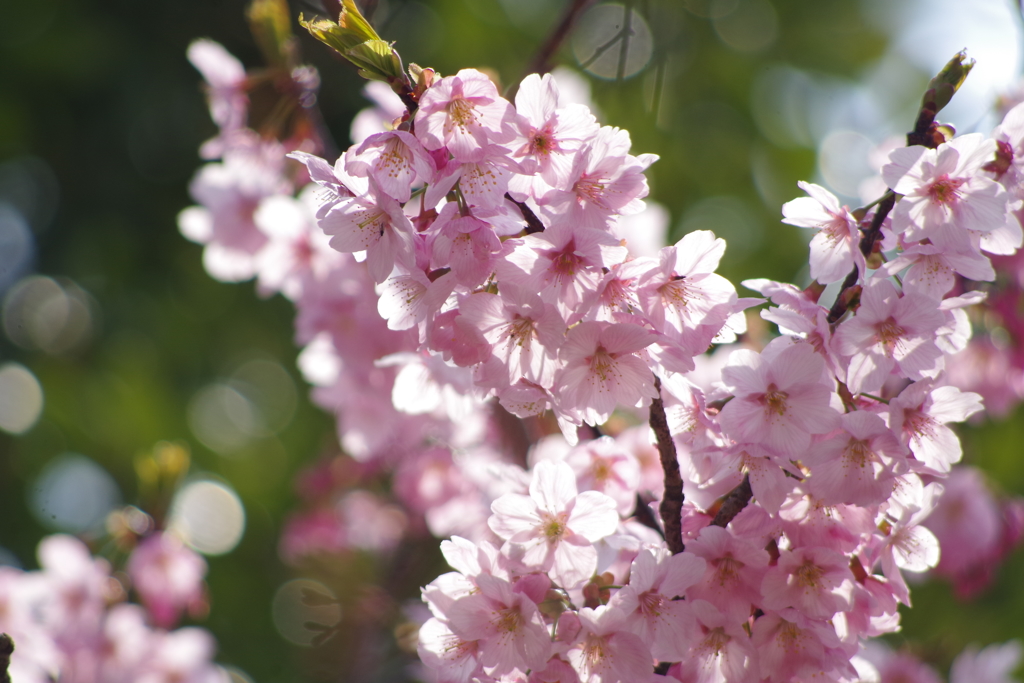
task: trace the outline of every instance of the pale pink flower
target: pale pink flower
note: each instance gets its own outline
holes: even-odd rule
[[[959,439],[946,424],[950,422],[961,422],[982,409],[979,395],[962,391],[952,386],[935,387],[934,382],[927,380],[911,384],[889,403],[890,413],[889,423],[892,429],[910,449],[916,459],[929,471],[943,474],[948,473],[952,465],[959,461],[962,455]]]
[[[906,249],[894,259],[885,264],[884,269],[890,275],[895,275],[907,268],[902,280],[905,292],[919,292],[939,300],[952,289],[955,283],[955,274],[977,281],[991,281],[995,279],[995,273],[988,258],[973,250],[963,253],[950,252],[929,244],[916,244]]]
[[[705,560],[690,553],[672,555],[665,549],[646,549],[641,551],[633,561],[630,570],[629,583],[613,597],[612,602],[627,614],[627,624],[650,648],[654,658],[663,661],[678,661],[684,658],[690,646],[688,639],[695,627],[694,618],[686,601],[673,599],[685,596],[686,589],[702,578],[705,570]]]
[[[641,406],[656,396],[652,374],[645,363],[635,354],[653,342],[655,337],[650,331],[636,325],[584,322],[571,329],[560,352],[560,359],[565,364],[556,377],[555,384],[564,408],[581,410],[585,421],[591,424],[600,424],[608,419],[616,405]]]
[[[708,526],[701,530],[696,540],[686,543],[687,552],[691,552],[706,561],[706,569],[703,578],[690,588],[689,596],[708,600],[722,610],[728,612],[738,620],[745,620],[751,612],[751,605],[759,605],[761,601],[761,585],[769,560],[768,553],[747,541],[737,538],[727,530],[716,526]]]
[[[782,552],[776,566],[769,568],[761,584],[763,598],[762,607],[767,610],[780,610],[791,607],[810,619],[821,620],[831,619],[835,613],[848,610],[851,606],[851,599],[854,578],[849,568],[849,560],[845,555],[823,547],[802,547]]]
[[[757,648],[758,658],[762,676],[776,683],[787,683],[792,680],[813,680],[820,675],[834,672],[854,680],[856,673],[850,663],[851,652],[844,648],[833,627],[826,622],[809,619],[796,610],[784,610],[778,613],[769,613],[755,620],[752,631],[752,641]]]
[[[999,644],[993,644],[979,650],[977,645],[968,646],[953,662],[950,672],[950,683],[1015,683],[1018,679],[1012,675],[1020,664],[1024,650],[1019,640],[1014,640]]]
[[[318,286],[343,260],[339,253],[329,247],[329,239],[316,225],[314,216],[316,211],[315,185],[309,184],[296,199],[281,193],[262,199],[252,217],[256,225],[268,238],[267,244],[257,253],[256,260],[259,293],[266,296],[278,291],[291,300],[297,302],[304,288]]]
[[[462,69],[455,75],[440,79],[422,95],[415,120],[415,132],[428,150],[435,150],[446,146],[459,161],[472,161],[487,144],[510,142],[514,134],[512,126],[515,114],[511,104],[500,97],[494,84],[486,75],[474,69]]]
[[[487,574],[480,574],[474,579],[478,591],[454,602],[449,609],[449,624],[453,632],[464,640],[476,639],[479,661],[489,675],[500,676],[518,669],[524,670],[542,667],[549,657],[551,642],[542,617],[535,603],[522,592],[515,591],[509,581]]]
[[[605,436],[577,445],[565,457],[565,461],[576,473],[578,486],[583,490],[595,490],[607,494],[616,501],[618,513],[624,518],[629,516],[635,508],[637,491],[640,481],[640,471],[638,463],[631,453],[625,450],[611,437]]]
[[[553,305],[543,303],[535,292],[510,284],[502,284],[500,296],[484,292],[473,294],[462,299],[459,305],[460,319],[479,330],[492,346],[492,352],[504,371],[505,383],[514,384],[522,378],[542,386],[550,387],[557,367],[557,352],[564,340],[565,324]]]
[[[839,281],[850,273],[855,264],[862,274],[865,269],[865,261],[859,247],[860,237],[857,222],[846,206],[841,206],[835,196],[827,190],[817,185],[801,181],[797,185],[809,195],[791,201],[783,205],[782,212],[785,217],[782,222],[801,227],[819,230],[810,241],[810,269],[812,277],[824,284]]]
[[[563,186],[568,179],[575,154],[583,144],[597,134],[599,127],[594,117],[586,106],[575,104],[559,107],[559,95],[557,83],[551,74],[530,74],[521,83],[515,97],[519,138],[512,144],[513,156],[529,171],[534,173],[550,187]],[[539,188],[530,176],[522,176],[519,195],[535,194]]]
[[[475,673],[483,674],[479,660],[479,643],[477,639],[465,639],[455,634],[447,623],[436,618],[431,618],[419,628],[417,651],[421,661],[440,676],[442,680],[458,683],[468,683]]]
[[[493,532],[510,543],[523,547],[522,562],[546,571],[566,589],[574,587],[590,577],[597,568],[597,553],[592,544],[614,532],[618,523],[614,499],[593,490],[577,494],[576,476],[568,465],[547,461],[536,464],[528,496],[515,493],[505,494],[492,503],[493,514],[488,523]]]
[[[126,568],[135,589],[139,594],[155,624],[165,628],[174,627],[183,611],[200,612],[205,604],[203,579],[207,570],[206,561],[194,551],[189,548],[173,533],[157,532],[144,539],[132,552]]]
[[[567,189],[555,188],[544,195],[539,202],[544,215],[553,223],[605,230],[612,216],[639,213],[645,207],[642,198],[648,194],[648,186],[643,173],[658,157],[653,154],[644,154],[637,157],[628,154],[631,142],[627,131],[606,126],[601,128],[594,139],[578,153],[568,178]]]
[[[561,314],[571,322],[582,317],[581,304],[590,300],[590,294],[596,290],[604,270],[622,262],[627,255],[626,249],[607,233],[564,226],[560,228],[549,228],[542,233],[506,241],[495,270],[500,284],[511,283],[539,293],[544,301],[557,305]]]
[[[795,343],[784,348],[769,346],[762,355],[746,350],[734,351],[722,373],[723,384],[735,395],[719,413],[719,422],[725,434],[739,443],[761,443],[783,456],[797,456],[803,453],[811,443],[811,435],[829,433],[839,424],[839,413],[829,405],[833,389],[824,380],[824,362],[808,343]]]
[[[405,105],[389,85],[381,81],[370,81],[363,88],[362,93],[364,97],[374,103],[374,106],[360,110],[353,119],[350,128],[350,137],[355,145],[359,145],[372,135],[391,130],[395,121],[401,118],[406,110]]]
[[[625,627],[625,612],[611,605],[602,605],[595,609],[583,608],[578,612],[581,629],[576,644],[565,654],[582,683],[631,683],[650,679],[653,662],[650,647]]]
[[[696,355],[704,352],[712,339],[735,311],[736,291],[732,284],[714,272],[725,252],[726,242],[709,231],[693,231],[674,244],[661,250],[657,266],[652,267],[640,277],[638,284],[638,298],[648,319],[654,328],[681,342],[688,355]],[[701,330],[702,326],[714,328],[710,330]]]
[[[196,39],[187,48],[187,58],[202,75],[207,85],[207,94],[211,118],[220,129],[219,136],[205,142],[201,148],[201,156],[208,159],[220,157],[236,137],[243,133],[247,117],[248,97],[246,93],[246,73],[243,65],[220,44],[209,39]]]
[[[339,200],[325,212],[318,213],[317,220],[320,228],[331,237],[329,246],[342,253],[366,251],[367,268],[374,281],[380,283],[387,279],[398,261],[410,269],[414,262],[412,241],[414,230],[411,222],[397,201],[380,190],[372,179],[368,184],[353,190],[359,192],[356,196]]]
[[[690,653],[680,664],[681,680],[696,683],[718,683],[760,680],[755,649],[741,622],[746,623],[748,616],[740,619],[721,611],[714,605],[704,600],[693,600],[692,610],[697,620],[697,624]]]
[[[291,190],[283,175],[283,149],[276,143],[262,143],[257,145],[235,148],[225,154],[222,162],[203,165],[189,185],[190,194],[201,205],[184,209],[178,216],[179,231],[189,240],[205,245],[203,256],[204,265],[211,276],[223,281],[242,281],[255,276],[257,265],[256,256],[268,241],[267,236],[254,223],[254,214],[262,199]]]
[[[812,494],[828,504],[875,505],[882,503],[890,496],[895,485],[895,475],[904,471],[906,450],[879,415],[859,410],[842,415],[843,432],[831,438],[812,445],[809,451],[802,459],[803,464],[811,469],[809,489]]]
[[[907,232],[907,238],[916,241],[927,239],[940,248],[961,252],[970,250],[969,231],[989,232],[1006,223],[1007,195],[1003,187],[982,173],[982,166],[994,158],[997,143],[978,134],[969,134],[957,137],[933,150],[918,146],[895,149],[890,155],[890,163],[881,170],[887,186],[903,196],[892,212],[892,230],[897,233]]]
[[[981,471],[967,466],[956,466],[942,483],[944,490],[935,508],[925,521],[925,525],[937,538],[943,551],[935,572],[954,581],[961,595],[971,593],[989,582],[1001,559],[1004,520],[1002,512],[986,482]]]
[[[435,170],[431,159],[422,145],[412,134],[402,131],[392,131],[375,134],[369,137],[357,147],[351,148],[344,156],[347,171],[355,176],[373,178],[382,191],[402,204],[410,199],[412,186],[417,182],[426,182],[431,179]]]
[[[853,393],[878,391],[893,371],[914,380],[935,376],[941,371],[943,354],[936,342],[936,332],[946,323],[945,316],[939,311],[934,299],[921,293],[906,293],[901,297],[889,281],[874,277],[862,290],[860,306],[854,316],[840,324],[833,341],[836,352],[850,359],[845,383]]]

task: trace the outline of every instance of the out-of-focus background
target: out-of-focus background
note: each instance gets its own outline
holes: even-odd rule
[[[364,680],[402,680],[409,657],[401,647],[402,631],[360,641],[358,654],[342,635],[315,649],[299,599],[302,586],[361,592],[357,609],[396,611],[443,567],[432,540],[404,555],[410,570],[398,587],[377,576],[374,558],[357,553],[298,567],[286,567],[277,553],[282,520],[298,504],[292,481],[301,467],[337,452],[333,420],[311,405],[295,363],[291,305],[281,297],[259,299],[251,283],[221,285],[203,272],[199,248],[178,234],[176,216],[190,201],[187,184],[201,163],[196,148],[213,134],[198,74],[184,58],[188,43],[201,36],[218,41],[251,68],[261,64],[239,0],[51,0],[44,2],[0,2],[0,300],[0,563],[32,568],[39,537],[58,530],[98,538],[111,508],[141,502],[136,460],[160,442],[177,442],[191,453],[190,495],[177,500],[206,530],[211,610],[203,622],[220,641],[219,661],[236,668],[239,681],[342,680],[340,662],[361,656]],[[603,122],[630,130],[634,153],[655,152],[662,158],[649,171],[652,198],[663,206],[672,241],[694,229],[712,229],[730,244],[721,271],[732,280],[762,276],[806,285],[807,232],[779,223],[781,204],[798,195],[797,179],[822,183],[854,207],[870,190],[874,146],[909,129],[924,84],[957,50],[966,47],[979,64],[944,116],[962,132],[991,130],[995,97],[1021,87],[1021,12],[1012,0],[626,0],[593,6],[561,49],[558,62],[582,74]],[[562,13],[566,0],[379,0],[372,21],[406,59],[448,74],[466,66],[489,69],[507,85],[521,77],[534,51]],[[1024,637],[1024,559],[1019,552],[1003,567],[994,586],[973,603],[958,602],[947,584],[935,581],[914,587],[914,604],[894,645],[907,641],[940,669],[965,645]],[[984,467],[1004,491],[1024,495],[1024,420],[1019,414],[964,429],[966,461]],[[321,71],[320,109],[339,147],[347,147],[350,119],[368,103],[352,70],[306,36],[301,39],[303,58]],[[627,45],[611,40],[625,5],[632,9],[634,35]],[[317,12],[317,0],[292,1],[292,14]]]

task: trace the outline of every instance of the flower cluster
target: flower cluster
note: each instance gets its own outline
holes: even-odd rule
[[[126,601],[126,579],[112,574],[109,562],[93,557],[82,542],[70,536],[58,535],[44,538],[37,549],[41,570],[26,572],[10,567],[0,567],[0,630],[13,638],[16,648],[10,664],[10,678],[21,683],[42,683],[58,680],[64,683],[171,683],[226,683],[231,679],[226,671],[211,663],[216,643],[206,630],[190,626],[171,631],[153,627],[144,608]],[[149,537],[152,542],[138,548],[129,562],[128,572],[152,614],[152,623],[168,627],[177,621],[178,599],[191,602],[205,572],[205,562],[186,549],[180,549],[160,533]]]
[[[529,75],[509,103],[483,73],[468,68],[446,78],[417,67],[397,116],[332,162],[289,144],[305,172],[285,165],[279,144],[248,138],[198,173],[192,193],[203,206],[182,212],[181,231],[206,245],[206,267],[223,280],[257,276],[263,292],[280,291],[296,303],[300,363],[318,403],[337,414],[340,442],[352,458],[393,468],[396,497],[436,536],[452,569],[422,590],[432,615],[420,628],[419,655],[439,682],[649,681],[655,670],[679,681],[857,681],[874,667],[861,653],[867,639],[899,629],[898,604],[911,604],[904,572],[924,572],[940,563],[939,543],[924,522],[940,503],[944,480],[963,453],[950,425],[982,410],[980,397],[948,382],[946,359],[967,347],[971,331],[965,308],[985,298],[962,283],[994,278],[990,255],[1012,255],[1021,244],[1019,179],[996,166],[1011,147],[978,134],[945,140],[937,126],[920,133],[933,143],[894,150],[881,174],[889,190],[874,206],[851,212],[823,187],[801,184],[807,195],[782,207],[786,223],[818,230],[811,243],[811,288],[757,279],[743,284],[772,301],[762,315],[782,332],[761,350],[736,342],[745,329],[744,309],[763,300],[742,298],[716,271],[726,243],[702,230],[650,255],[634,247],[637,225],[622,218],[642,214],[651,155],[633,156],[626,131],[599,125],[587,108],[562,101],[552,76]],[[309,534],[286,545],[307,552],[322,538],[333,550],[353,533],[327,534],[318,517],[292,526]],[[615,413],[650,420],[651,427],[602,426]],[[529,440],[529,456],[509,442]]]

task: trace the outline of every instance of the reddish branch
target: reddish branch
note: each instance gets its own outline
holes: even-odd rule
[[[753,496],[749,480],[749,475],[746,475],[740,484],[731,491],[725,498],[722,503],[711,524],[715,526],[726,527],[746,506]]]
[[[682,529],[681,522],[684,499],[683,486],[675,445],[670,432],[661,395],[661,380],[655,375],[654,384],[659,396],[652,400],[649,423],[656,436],[657,446],[664,475],[664,493],[659,509],[664,527],[664,536],[669,548],[673,554],[682,553],[685,548],[682,538]]]

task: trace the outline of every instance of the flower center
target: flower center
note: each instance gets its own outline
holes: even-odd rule
[[[788,393],[780,390],[774,383],[770,383],[765,394],[760,398],[760,402],[764,407],[766,412],[775,414],[781,417],[785,415],[787,409],[786,400],[788,397]]]
[[[876,337],[878,342],[885,348],[887,353],[891,354],[894,348],[898,346],[905,331],[891,316],[888,319],[876,325]]]
[[[458,98],[451,101],[447,106],[448,113],[454,123],[463,128],[475,122],[474,104],[463,98]]]
[[[928,194],[933,203],[944,204],[955,204],[960,197],[959,188],[964,184],[965,180],[960,178],[950,178],[947,174],[943,174],[931,184],[928,189]]]
[[[642,593],[639,597],[639,608],[642,614],[655,617],[660,616],[662,606],[665,601],[664,596],[652,590]]]
[[[811,560],[807,560],[794,572],[794,576],[798,585],[805,588],[816,588],[820,580],[824,573],[823,569],[815,564]]]
[[[549,543],[556,543],[563,539],[567,534],[566,517],[564,512],[557,515],[553,515],[549,513],[541,512],[541,532]]]

